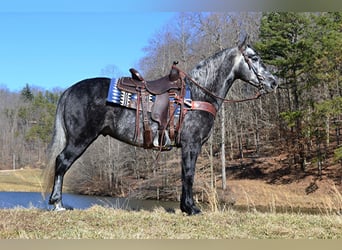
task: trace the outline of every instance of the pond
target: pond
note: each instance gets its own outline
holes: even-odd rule
[[[80,209],[86,209],[91,207],[95,205],[99,205],[105,207],[129,210],[152,210],[156,207],[162,207],[166,210],[173,210],[179,207],[179,202],[173,202],[150,200],[141,200],[126,198],[104,197],[96,196],[80,195],[64,193],[63,196],[63,203],[67,208]],[[32,208],[45,209],[49,210],[53,208],[53,206],[48,205],[48,201],[42,197],[42,194],[37,192],[0,192],[0,209],[23,208]]]
[[[66,208],[83,210],[91,207],[95,205],[111,208],[137,211],[142,210],[152,211],[155,207],[161,207],[169,212],[173,212],[179,208],[179,202],[171,201],[143,200],[128,198],[105,197],[99,196],[92,196],[63,193],[63,203]],[[0,192],[0,209],[27,208],[34,208],[46,210],[52,210],[53,206],[49,205],[47,199],[43,199],[42,194],[38,192]],[[289,207],[274,207],[272,211],[280,213],[294,213],[317,214],[321,214],[325,211],[319,208]],[[270,212],[270,207],[262,206],[256,206],[252,208],[242,205],[234,205],[234,210],[245,212],[251,211]],[[333,214],[342,214],[341,210],[333,209],[325,212]],[[200,204],[205,208],[205,204]]]

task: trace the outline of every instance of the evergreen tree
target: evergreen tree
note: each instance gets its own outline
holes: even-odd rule
[[[324,134],[322,138],[316,138],[316,143],[325,143],[328,147],[330,143],[330,130],[333,125],[336,131],[337,143],[339,140],[339,131],[341,126],[342,106],[342,79],[341,75],[342,67],[342,12],[336,12],[334,13],[320,13],[313,16],[314,25],[311,29],[311,35],[313,51],[312,56],[312,60],[308,67],[308,83],[313,90],[313,108],[311,122],[316,125],[314,131],[324,128],[319,130]],[[320,142],[319,139],[324,139],[325,141]]]
[[[260,41],[255,45],[263,55],[266,63],[273,65],[277,68],[279,78],[282,82],[282,86],[287,92],[287,108],[279,107],[283,119],[287,124],[291,131],[286,140],[291,142],[294,158],[297,153],[303,170],[306,157],[310,154],[312,145],[316,144],[316,158],[321,160],[321,143],[325,147],[329,146],[329,133],[331,120],[340,117],[342,112],[341,103],[341,91],[342,37],[342,28],[341,13],[318,13],[313,14],[303,13],[265,13],[262,18],[260,29]]]
[[[342,68],[342,12],[337,12],[333,13],[322,13],[314,17],[317,25],[313,28],[312,37],[314,50],[313,57],[314,59],[309,70],[311,70],[311,84],[320,86],[325,85],[326,87],[325,97],[332,98],[342,96],[342,78],[341,74]]]
[[[29,85],[27,83],[23,89],[22,89],[21,93],[21,97],[22,97],[24,101],[28,101],[31,102],[33,100],[34,96]]]
[[[308,57],[311,53],[311,48],[308,38],[308,29],[310,21],[308,14],[303,13],[283,12],[265,13],[261,19],[260,34],[260,41],[255,45],[262,54],[265,62],[277,67],[277,74],[282,81],[282,87],[288,91],[288,108],[282,114],[284,118],[290,126],[292,133],[291,139],[294,155],[294,159],[298,158],[295,153],[299,153],[299,161],[303,170],[304,168],[305,155],[302,134],[302,119],[304,107],[303,94],[306,88],[304,80],[306,76],[306,69]]]
[[[41,157],[43,154],[43,148],[46,148],[47,143],[51,140],[51,138],[53,131],[53,125],[55,113],[56,108],[60,93],[52,93],[48,91],[43,92],[38,90],[34,95],[28,85],[21,91],[21,95],[25,103],[19,108],[18,115],[18,134],[22,134],[24,137],[23,146],[24,144],[27,151],[34,151],[38,157],[38,161],[42,161]]]
[[[44,95],[41,91],[35,96],[30,108],[31,112],[35,114],[34,121],[31,126],[26,135],[27,140],[40,140],[45,143],[49,142],[51,138],[53,126],[55,111],[57,103],[56,99],[58,99],[57,94],[53,94],[46,90]]]

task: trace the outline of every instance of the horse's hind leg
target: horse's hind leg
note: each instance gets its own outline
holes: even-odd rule
[[[65,210],[62,201],[62,189],[64,176],[65,174],[71,166],[81,155],[90,144],[91,142],[84,144],[76,146],[76,145],[67,144],[63,151],[58,155],[56,159],[55,172],[53,188],[49,201],[49,205],[54,205],[54,210]]]

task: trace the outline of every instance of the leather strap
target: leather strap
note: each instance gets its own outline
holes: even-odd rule
[[[168,120],[169,126],[169,136],[171,141],[174,141],[175,135],[174,117],[175,108],[173,102],[170,101],[169,104],[169,122]]]
[[[134,141],[137,141],[139,137],[140,133],[140,122],[139,118],[140,112],[139,112],[141,108],[141,93],[138,93],[137,96],[136,114],[135,123],[135,130]]]
[[[217,113],[216,109],[214,105],[210,103],[201,101],[192,101],[190,110],[200,110],[205,111],[211,113],[214,117],[215,119]]]
[[[144,140],[144,148],[151,148],[153,147],[152,138],[152,133],[151,128],[149,123],[148,112],[148,106],[147,108],[149,95],[144,88],[141,89],[142,106],[143,120],[144,132],[143,136]]]
[[[175,66],[172,66],[175,68],[180,71],[179,72],[180,76],[181,76],[183,80],[185,76],[188,79],[200,89],[204,92],[217,99],[221,100],[226,103],[236,103],[249,101],[257,99],[263,94],[264,94],[264,91],[261,92],[262,88],[263,87],[259,87],[259,89],[257,93],[256,93],[254,97],[250,98],[243,99],[239,100],[232,100],[226,99],[214,94],[203,86],[198,83],[194,80],[182,70]],[[254,72],[258,78],[259,82],[260,81],[262,80],[262,76],[261,76],[254,71]],[[250,65],[250,64],[247,65],[251,66]],[[248,61],[246,62],[248,63]],[[255,71],[255,68],[254,69]]]

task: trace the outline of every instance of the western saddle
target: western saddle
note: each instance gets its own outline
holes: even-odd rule
[[[181,108],[183,108],[185,91],[184,76],[175,65],[179,62],[174,62],[174,63],[169,74],[157,80],[151,81],[145,81],[144,79],[138,71],[132,68],[129,70],[131,73],[131,77],[123,77],[119,79],[117,85],[118,89],[127,92],[132,93],[137,95],[136,106],[136,116],[135,139],[136,141],[140,132],[139,124],[140,112],[142,112],[143,122],[143,132],[144,148],[157,148],[163,150],[167,150],[171,149],[171,144],[175,137],[175,131],[177,131],[179,127],[179,122],[176,129],[174,124],[175,102],[180,101]],[[152,132],[148,113],[151,113],[151,118],[158,123],[158,133],[156,137],[152,139]],[[152,106],[150,106],[150,95],[155,96],[155,100]],[[183,118],[183,113],[181,109],[180,118],[180,122]],[[169,136],[167,130],[168,126],[169,128]],[[170,99],[174,99],[174,101],[170,101]]]

